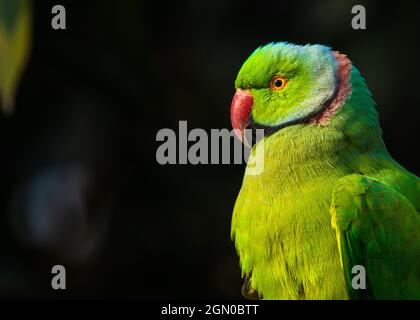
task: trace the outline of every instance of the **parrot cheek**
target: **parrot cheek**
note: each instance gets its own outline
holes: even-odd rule
[[[249,90],[237,89],[237,90],[233,98],[230,111],[232,126],[237,137],[242,141],[243,139],[243,133],[250,121],[250,115],[253,104],[253,96]]]

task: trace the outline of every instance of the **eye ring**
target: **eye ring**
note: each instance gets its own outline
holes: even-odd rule
[[[276,91],[282,90],[287,84],[288,83],[288,79],[284,77],[280,76],[275,76],[271,79],[270,84],[270,86],[271,90]]]

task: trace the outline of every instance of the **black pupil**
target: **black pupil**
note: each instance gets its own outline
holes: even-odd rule
[[[283,84],[283,80],[279,79],[278,79],[274,81],[274,86],[277,87],[281,87]]]

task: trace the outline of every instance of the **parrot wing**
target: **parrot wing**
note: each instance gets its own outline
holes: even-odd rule
[[[395,189],[379,180],[365,176],[354,174],[342,178],[333,194],[330,212],[332,216],[331,222],[337,238],[341,261],[345,275],[349,298],[354,299],[420,299],[420,216],[410,201]],[[360,267],[353,268],[358,265],[364,267],[366,279],[366,289],[362,289],[353,283]]]

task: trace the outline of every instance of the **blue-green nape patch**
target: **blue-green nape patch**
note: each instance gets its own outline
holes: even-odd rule
[[[309,45],[301,46],[282,42],[278,43],[272,43],[259,48],[249,57],[240,70],[235,83],[236,88],[250,89],[254,98],[254,105],[251,113],[254,123],[274,127],[292,123],[319,112],[334,95],[336,88],[336,74],[337,64],[330,48],[322,45]],[[288,78],[288,83],[282,90],[274,91],[270,89],[270,80],[275,76],[282,76]]]

